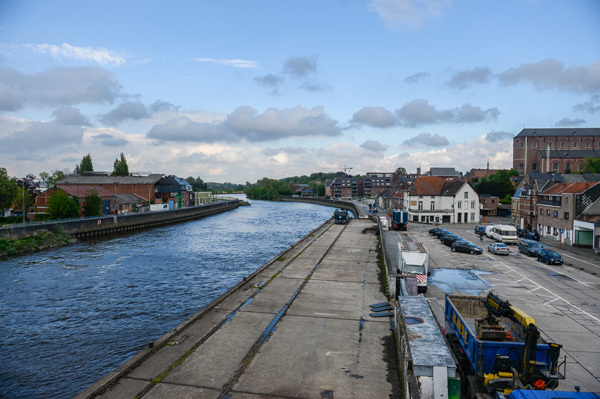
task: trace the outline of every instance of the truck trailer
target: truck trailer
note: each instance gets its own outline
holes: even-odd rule
[[[391,216],[391,221],[392,229],[395,230],[400,230],[405,231],[407,230],[408,218],[408,213],[407,211],[399,210],[393,210]]]
[[[452,295],[446,295],[445,308],[446,333],[451,350],[456,357],[461,381],[462,397],[474,399],[496,399],[499,393],[506,395],[513,391],[521,389],[532,390],[554,390],[558,385],[559,380],[564,379],[566,360],[559,364],[559,360],[561,345],[547,342],[541,338],[533,319],[525,313],[493,293],[489,293],[487,297]]]
[[[398,248],[398,277],[403,278],[409,276],[414,276],[417,281],[417,292],[427,292],[427,278],[430,274],[428,268],[429,254],[423,245],[410,237],[408,233],[398,233],[399,237]]]

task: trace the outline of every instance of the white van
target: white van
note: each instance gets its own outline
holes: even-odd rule
[[[491,234],[491,238],[499,242],[507,244],[518,244],[517,230],[514,226],[510,225],[494,225]]]
[[[494,225],[487,225],[485,228],[485,235],[490,238],[492,238],[492,236],[491,236]]]

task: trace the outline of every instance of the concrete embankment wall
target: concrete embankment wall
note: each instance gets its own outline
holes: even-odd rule
[[[49,221],[42,224],[18,225],[0,228],[0,238],[19,239],[46,231],[52,232],[59,231],[79,238],[83,237],[106,234],[112,234],[125,231],[184,221],[198,218],[234,209],[240,206],[239,200],[230,200],[179,209],[158,212],[134,213],[123,215],[116,215],[100,216],[96,218],[89,218],[55,222]]]
[[[295,202],[303,202],[322,205],[338,208],[345,209],[351,211],[356,215],[358,215],[358,211],[355,204],[353,202],[337,200],[317,198],[303,197],[280,197],[280,201]]]

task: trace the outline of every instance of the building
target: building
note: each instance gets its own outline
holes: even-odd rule
[[[539,195],[537,206],[537,229],[540,235],[550,237],[554,237],[562,243],[569,245],[592,245],[593,239],[593,231],[589,231],[579,230],[575,235],[574,221],[595,201],[600,197],[600,183],[596,182],[582,182],[578,183],[557,183],[542,191]]]
[[[591,241],[592,248],[596,254],[600,254],[600,197],[587,207],[577,218],[574,222],[575,237],[578,238],[578,245],[585,246],[589,246]]]
[[[543,128],[541,129],[524,129],[513,138],[513,169],[517,170],[521,176],[531,172],[539,172],[568,173],[582,170],[585,157],[600,158],[600,128]]]
[[[346,199],[363,197],[364,196],[362,183],[360,178],[352,177],[339,177],[334,179],[331,183],[330,188],[330,198],[338,198]]]
[[[493,216],[497,216],[497,211],[499,203],[499,197],[488,194],[479,194],[479,203],[481,204],[480,208],[480,212],[482,217]]]
[[[80,207],[80,217],[85,216],[84,209],[86,202],[86,197],[92,192],[96,192],[98,196],[102,199],[102,209],[101,213],[105,215],[117,213],[117,195],[100,186],[94,185],[88,185],[84,186],[76,185],[64,185],[53,187],[37,196],[36,199],[36,207],[37,213],[47,213],[50,199],[53,194],[57,191],[63,191],[68,197],[77,197]]]
[[[115,194],[136,194],[148,201],[153,203],[156,199],[161,198],[161,194],[168,190],[162,185],[166,185],[170,182],[164,179],[164,176],[160,174],[152,174],[145,176],[114,176],[104,173],[91,173],[89,174],[72,174],[55,183],[59,187],[67,185],[72,186],[78,185],[85,186],[99,186]]]
[[[430,177],[431,176],[441,177],[447,180],[452,180],[460,178],[460,177],[459,173],[454,169],[456,168],[438,167],[431,167],[429,173]]]
[[[459,180],[447,180],[443,177],[435,176],[420,176],[413,183],[404,193],[404,209],[409,210],[409,220],[424,223],[480,223],[479,196],[470,182]]]
[[[387,190],[394,187],[397,187],[398,183],[398,175],[394,173],[390,173],[368,172],[365,177],[361,179],[363,189],[364,196],[370,198],[375,197]]]

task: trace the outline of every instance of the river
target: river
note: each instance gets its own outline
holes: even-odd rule
[[[67,246],[27,255],[0,260],[0,398],[70,398],[82,391],[145,347],[150,340],[156,340],[331,217],[334,208],[302,203],[284,203],[250,200],[251,206],[192,221],[115,236],[90,239]]]

